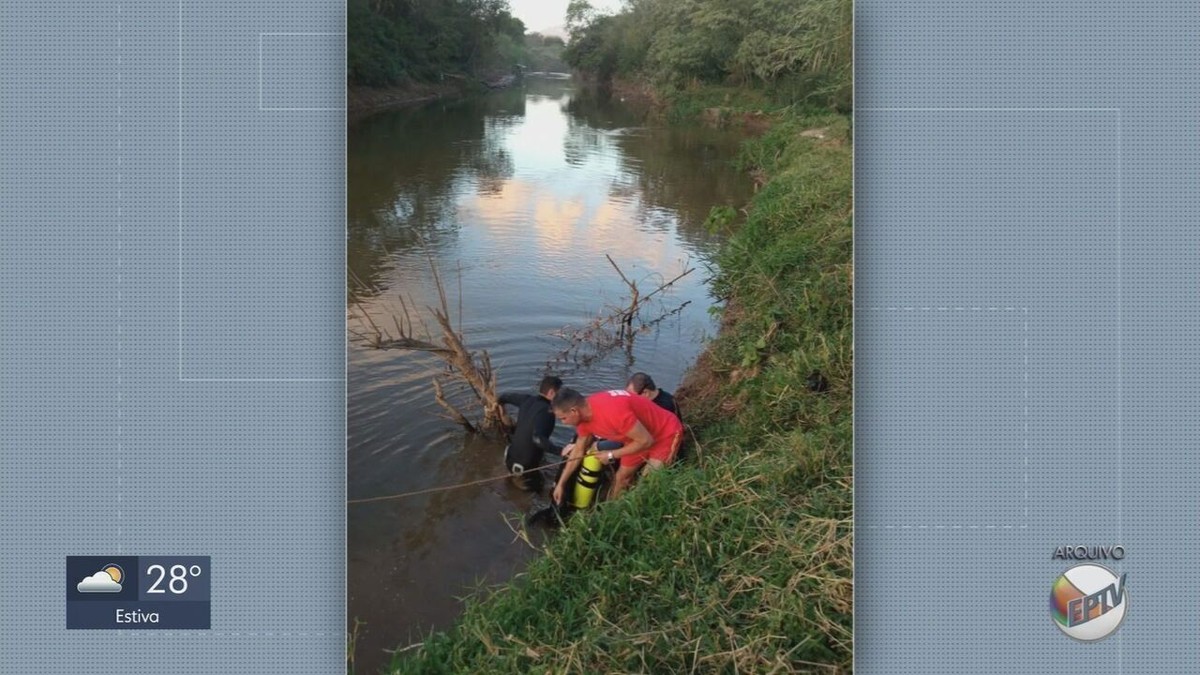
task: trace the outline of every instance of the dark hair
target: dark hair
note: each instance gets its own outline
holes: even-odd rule
[[[539,393],[545,395],[551,390],[558,390],[562,388],[562,380],[555,376],[544,376],[539,384]]]
[[[584,405],[586,401],[585,397],[577,391],[569,388],[561,388],[553,399],[552,406],[555,410],[566,410],[573,407],[578,407]]]
[[[643,372],[637,372],[630,377],[627,383],[627,387],[632,386],[634,393],[641,395],[645,390],[658,390],[652,378],[647,374]]]

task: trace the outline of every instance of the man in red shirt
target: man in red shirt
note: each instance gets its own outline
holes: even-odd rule
[[[637,470],[645,463],[651,471],[672,461],[682,439],[683,428],[678,418],[644,397],[631,394],[624,390],[610,390],[585,397],[573,389],[563,388],[555,397],[552,403],[556,417],[565,424],[575,426],[578,437],[567,460],[566,466],[553,492],[554,502],[561,503],[566,484],[592,445],[596,436],[623,443],[620,448],[599,453],[602,460],[620,462],[610,496],[617,497],[627,488]]]

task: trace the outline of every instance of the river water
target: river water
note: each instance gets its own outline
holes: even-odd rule
[[[750,180],[730,166],[741,138],[732,132],[651,124],[634,107],[585,95],[564,80],[528,79],[522,86],[468,100],[376,114],[350,127],[348,158],[348,493],[352,500],[454,485],[503,474],[503,442],[472,436],[441,416],[430,381],[445,368],[427,353],[369,348],[357,337],[371,331],[362,314],[393,335],[406,307],[419,335],[422,321],[435,328],[427,308],[439,302],[430,261],[442,276],[450,308],[471,350],[488,349],[502,390],[532,391],[543,374],[553,373],[584,393],[623,386],[629,374],[642,369],[671,392],[716,327],[709,310],[710,259],[720,241],[703,226],[711,206],[746,204],[752,191]],[[451,626],[470,590],[511,579],[537,551],[513,532],[533,499],[502,480],[348,507],[348,614],[352,630],[357,620],[356,672],[372,674],[391,659],[387,651],[421,641],[430,631]],[[593,341],[565,354],[570,344],[561,337],[587,326],[610,306],[627,304],[630,292],[604,255],[608,254],[644,294],[690,267],[695,270],[653,300],[640,317],[647,322],[671,314],[636,335],[631,348],[600,349]],[[465,406],[470,395],[450,386],[448,398]],[[562,443],[571,433],[560,426],[554,438]],[[547,533],[535,530],[530,543],[540,544]]]

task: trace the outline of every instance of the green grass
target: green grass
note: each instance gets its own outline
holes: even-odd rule
[[[689,462],[649,477],[621,499],[576,516],[526,572],[498,590],[475,596],[454,629],[432,636],[420,648],[396,657],[391,670],[399,673],[722,672],[850,672],[852,656],[851,167],[848,117],[835,115],[799,116],[789,109],[775,113],[775,124],[767,134],[746,144],[739,162],[765,182],[721,254],[716,291],[727,300],[720,332],[679,394],[697,436]],[[825,374],[831,384],[827,393],[809,392],[804,381],[814,368]],[[800,136],[810,129],[824,129],[824,139]]]
[[[730,86],[704,85],[661,92],[666,104],[665,117],[673,123],[691,122],[700,118],[704,110],[718,108],[727,111],[774,111],[783,108],[784,104],[773,100],[759,90]]]

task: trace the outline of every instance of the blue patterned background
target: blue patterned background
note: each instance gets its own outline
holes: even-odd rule
[[[0,561],[9,579],[0,590],[0,672],[9,673],[333,673],[345,668],[344,254],[345,234],[344,3],[153,2],[37,3],[21,0],[0,6],[2,141],[0,219],[0,382]],[[213,559],[211,631],[66,631],[62,579],[67,555],[203,555]],[[261,33],[332,33],[266,40],[259,49]]]

